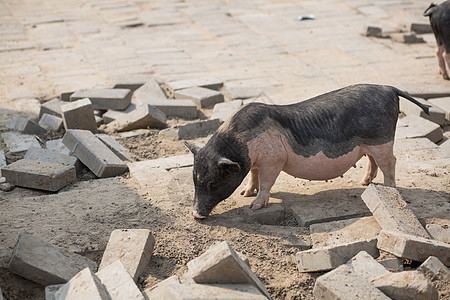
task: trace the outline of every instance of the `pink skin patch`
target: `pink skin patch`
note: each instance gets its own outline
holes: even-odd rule
[[[198,219],[205,219],[206,217],[199,214],[198,213],[195,209],[192,213],[195,218]]]
[[[393,154],[393,141],[382,145],[374,146],[363,145],[355,147],[352,151],[335,159],[329,158],[322,152],[310,157],[305,157],[295,154],[284,136],[276,130],[270,130],[263,133],[248,143],[249,154],[252,164],[252,168],[250,174],[250,179],[246,187],[241,193],[243,196],[253,196],[256,189],[258,191],[255,199],[250,206],[253,209],[259,209],[267,205],[269,201],[270,191],[280,172],[283,171],[295,177],[313,180],[328,180],[341,176],[354,165],[362,156],[367,154],[369,158],[368,170],[361,183],[366,185],[372,181],[375,177],[379,165],[384,175],[384,184],[390,186],[395,186],[395,158]]]
[[[447,63],[447,64],[450,68],[450,54],[446,54],[445,51],[444,45],[438,46],[436,53],[437,59],[438,57],[439,72],[443,77],[443,78],[448,80],[449,78],[449,76],[446,67],[446,61]]]

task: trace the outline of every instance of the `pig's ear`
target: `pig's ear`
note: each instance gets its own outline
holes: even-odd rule
[[[218,166],[219,164],[219,168],[223,169],[230,173],[239,173],[241,168],[240,167],[238,163],[234,162],[229,159],[225,158],[221,158],[219,161]]]
[[[193,144],[191,144],[185,141],[184,143],[191,152],[195,155],[197,154],[197,152],[202,148],[197,145]]]

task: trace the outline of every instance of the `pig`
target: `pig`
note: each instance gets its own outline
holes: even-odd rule
[[[446,64],[449,69],[450,67],[450,1],[446,1],[438,5],[432,4],[425,10],[424,15],[429,17],[430,23],[436,39],[437,43],[437,49],[436,54],[438,59],[439,71],[443,78],[448,80],[449,76],[447,71]]]
[[[385,185],[395,187],[395,167],[396,159],[393,153],[394,135],[399,112],[399,95],[416,104],[428,113],[428,108],[404,92],[394,87],[368,84],[359,84],[332,91],[298,103],[287,105],[272,105],[260,103],[250,103],[240,109],[218,129],[203,148],[184,142],[194,155],[193,178],[195,188],[193,216],[198,219],[205,219],[214,207],[233,193],[250,171],[249,182],[240,194],[246,197],[257,195],[249,207],[255,210],[267,205],[271,189],[281,171],[298,178],[314,180],[326,180],[341,176],[348,170],[365,154],[368,158],[368,171],[360,182],[366,186],[376,177],[378,166],[383,173]]]

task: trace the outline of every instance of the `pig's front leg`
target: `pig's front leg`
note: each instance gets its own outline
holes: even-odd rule
[[[245,197],[249,197],[255,195],[259,190],[259,168],[255,166],[253,166],[250,171],[250,175],[249,180],[244,190],[241,191],[241,195]]]
[[[280,162],[276,164],[269,166],[260,166],[259,178],[260,182],[259,183],[259,190],[255,199],[250,205],[251,209],[255,210],[259,209],[268,205],[271,187],[273,186],[276,180],[284,165],[284,162]]]
[[[444,77],[443,78],[448,80],[449,78],[449,76],[447,72],[445,61],[447,58],[446,54],[445,53],[445,49],[444,45],[439,45],[441,46],[438,46],[436,53],[438,59],[439,69],[440,74]]]

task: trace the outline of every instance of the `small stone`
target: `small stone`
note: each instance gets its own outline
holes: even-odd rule
[[[378,37],[382,37],[382,29],[378,27],[374,26],[367,26],[366,31],[366,36],[371,37],[369,36]]]
[[[8,192],[14,189],[15,187],[16,186],[10,183],[4,182],[5,183],[0,183],[0,190],[6,192]]]

